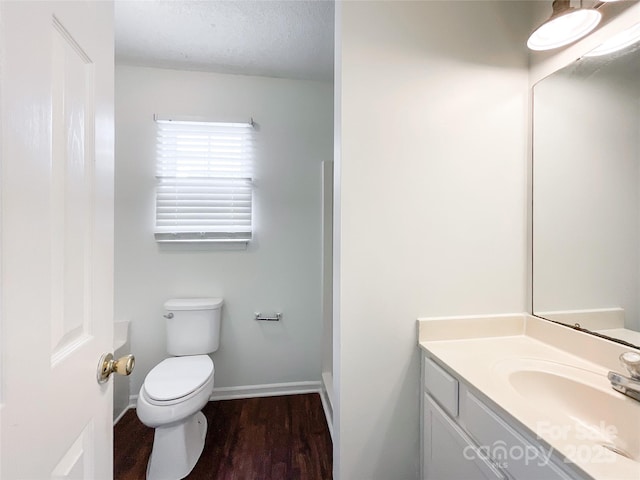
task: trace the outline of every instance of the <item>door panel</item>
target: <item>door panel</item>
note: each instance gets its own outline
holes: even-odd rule
[[[0,210],[0,312],[2,387],[0,394],[0,477],[8,480],[57,478],[112,479],[112,381],[100,386],[95,377],[100,354],[113,350],[113,4],[107,1],[4,1],[0,2],[0,73],[0,146]]]
[[[72,36],[55,17],[52,23],[52,117],[51,210],[52,224],[58,227],[53,229],[51,240],[52,264],[52,304],[51,321],[52,343],[52,365],[56,363],[74,351],[91,338],[91,323],[93,319],[90,310],[92,266],[91,249],[92,236],[91,227],[93,221],[91,209],[93,191],[92,186],[94,156],[95,152],[94,139],[93,109],[95,88],[92,62]]]
[[[95,474],[93,467],[94,463],[93,458],[94,453],[93,450],[94,439],[93,424],[89,423],[82,431],[78,437],[56,465],[53,470],[51,478],[57,480],[72,480],[91,479]]]

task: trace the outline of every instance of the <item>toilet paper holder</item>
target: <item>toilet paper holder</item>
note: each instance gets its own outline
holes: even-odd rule
[[[260,321],[280,321],[282,317],[282,313],[278,312],[275,313],[271,315],[263,315],[259,312],[255,312],[255,320]]]

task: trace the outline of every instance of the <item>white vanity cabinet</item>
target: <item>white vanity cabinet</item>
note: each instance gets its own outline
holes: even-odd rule
[[[422,412],[421,463],[423,480],[480,480],[484,479],[523,480],[565,480],[588,479],[569,467],[547,447],[536,441],[533,436],[525,432],[504,414],[500,414],[467,385],[432,359],[424,350],[422,356],[421,404]]]
[[[488,479],[493,480],[506,478],[492,463],[475,454],[475,444],[470,438],[436,403],[429,395],[425,393],[423,412],[424,417],[423,428],[424,447],[423,452],[423,480],[437,480]]]

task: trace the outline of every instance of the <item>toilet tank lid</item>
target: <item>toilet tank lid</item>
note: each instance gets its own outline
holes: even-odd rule
[[[202,310],[213,309],[221,307],[223,300],[222,298],[185,298],[181,299],[171,299],[165,302],[164,307],[167,310],[173,311],[184,310]]]

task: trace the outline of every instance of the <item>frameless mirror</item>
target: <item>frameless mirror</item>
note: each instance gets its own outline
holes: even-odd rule
[[[533,313],[538,316],[574,326],[640,347],[640,41],[621,50],[598,56],[585,56],[536,84],[533,93],[533,282]]]

